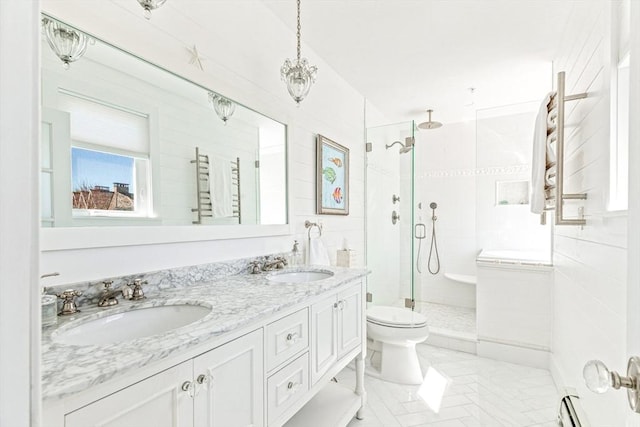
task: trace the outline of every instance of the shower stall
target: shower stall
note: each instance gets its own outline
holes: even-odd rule
[[[551,225],[540,225],[539,216],[531,213],[528,200],[533,127],[537,104],[523,103],[476,111],[476,120],[453,123],[441,127],[430,119],[424,123],[407,122],[367,129],[366,179],[367,265],[372,272],[367,282],[372,304],[410,307],[426,316],[430,331],[427,343],[475,353],[483,331],[477,327],[489,324],[484,317],[496,299],[486,295],[492,284],[477,285],[487,267],[494,273],[509,266],[509,274],[519,265],[539,264],[548,267],[551,259]],[[517,271],[518,282],[526,282],[525,268]]]
[[[450,231],[456,228],[461,215],[469,215],[475,225],[475,187],[466,187],[467,181],[430,172],[438,168],[433,162],[447,151],[457,151],[461,146],[443,148],[442,144],[433,144],[433,139],[442,124],[430,120],[418,125],[412,121],[367,128],[366,176],[367,264],[371,272],[368,281],[370,304],[403,307],[425,314],[431,333],[427,342],[475,353],[475,289],[472,285],[456,283],[445,277],[445,265],[456,268],[456,261],[443,256],[443,247],[450,255],[452,246],[475,249],[475,234],[463,245],[457,237],[452,240]],[[468,197],[471,202],[466,206],[454,203],[449,193],[451,182],[462,182],[461,188],[455,188],[456,196]],[[463,336],[463,342],[455,346],[450,346],[451,336]],[[441,296],[452,292],[460,298],[452,302]],[[439,232],[442,226],[446,236],[442,243]],[[438,180],[447,182],[447,187],[439,184]],[[470,155],[475,158],[475,147]],[[442,290],[439,284],[446,282]]]

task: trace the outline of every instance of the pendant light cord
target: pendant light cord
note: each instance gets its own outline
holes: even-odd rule
[[[300,61],[301,57],[301,29],[300,10],[301,0],[297,0],[297,56],[298,62]]]

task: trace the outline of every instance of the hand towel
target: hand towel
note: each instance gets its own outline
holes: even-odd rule
[[[210,188],[212,204],[212,213],[214,218],[218,218],[233,217],[232,199],[233,185],[231,171],[231,161],[218,157],[210,156],[210,165],[209,174]]]
[[[320,237],[309,239],[308,258],[308,263],[312,265],[330,265],[329,255],[326,247],[323,241]]]
[[[548,113],[547,106],[553,93],[548,93],[541,103],[535,124],[533,141],[532,164],[531,190],[530,207],[531,212],[539,214],[543,212],[545,204],[545,194],[544,190],[545,182],[546,163],[547,141],[547,119]]]

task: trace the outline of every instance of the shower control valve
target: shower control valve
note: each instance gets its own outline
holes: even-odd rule
[[[391,215],[392,223],[393,224],[395,225],[400,219],[400,215],[394,210]]]

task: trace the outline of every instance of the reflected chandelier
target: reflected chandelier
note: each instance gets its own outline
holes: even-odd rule
[[[138,2],[144,10],[144,16],[147,20],[151,18],[151,11],[156,9],[163,5],[166,1],[167,0],[137,0]]]
[[[306,96],[315,80],[317,72],[317,67],[309,65],[306,58],[301,58],[301,45],[300,0],[297,0],[297,58],[294,60],[286,59],[281,68],[281,78],[286,82],[287,88],[289,93],[298,105]]]
[[[234,102],[220,95],[216,94],[212,92],[209,92],[209,100],[212,104],[215,111],[218,116],[226,125],[227,121],[233,114],[236,106]]]
[[[50,47],[63,63],[64,69],[69,69],[69,64],[81,58],[86,51],[89,37],[85,34],[64,24],[45,17],[42,21],[43,30],[47,41]]]

